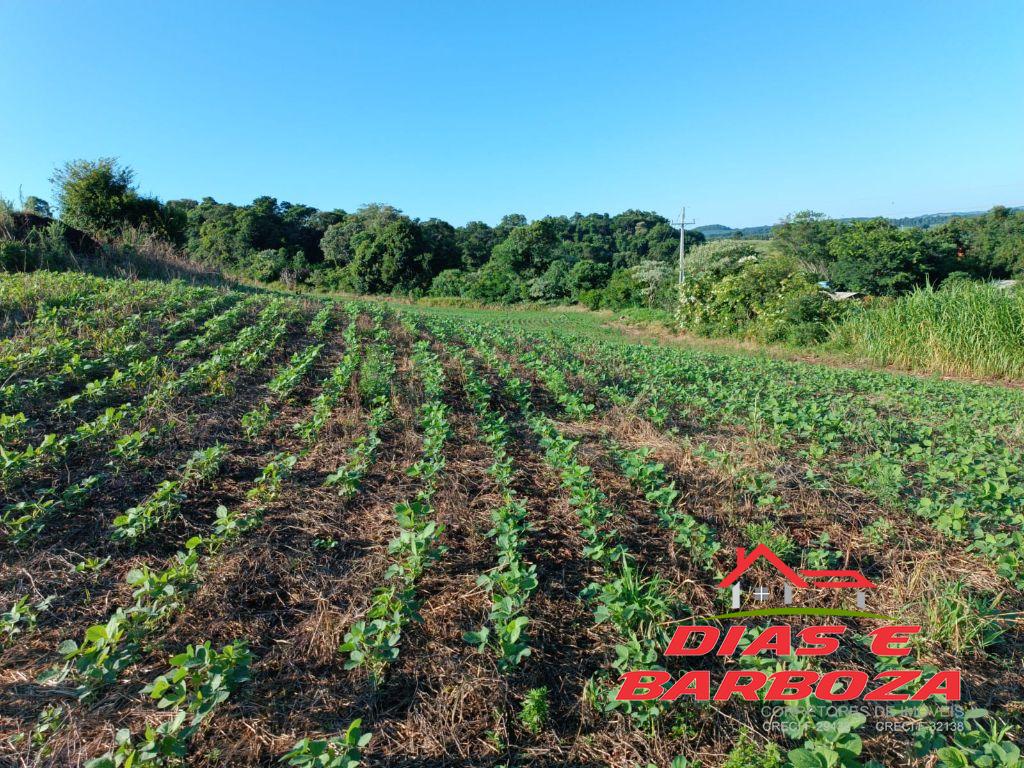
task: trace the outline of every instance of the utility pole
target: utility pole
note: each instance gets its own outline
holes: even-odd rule
[[[686,222],[685,205],[681,210],[681,216],[678,223],[680,227],[679,258],[679,284],[683,284],[685,280],[684,258],[685,256],[685,225],[696,223],[693,221]]]

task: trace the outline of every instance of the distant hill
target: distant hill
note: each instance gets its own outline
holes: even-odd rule
[[[771,225],[758,226],[741,228],[734,228],[719,224],[712,224],[703,226],[695,227],[694,230],[700,232],[708,239],[716,239],[741,236],[745,238],[764,238],[770,236]]]
[[[765,238],[770,236],[772,225],[766,225],[738,228],[734,228],[720,224],[712,224],[697,227],[693,229],[702,233],[708,240],[732,237],[755,238]],[[903,228],[918,227],[927,228],[939,225],[953,218],[966,218],[984,215],[988,211],[971,211],[969,212],[952,212],[925,214],[911,217],[893,218],[888,219],[893,225]],[[839,219],[841,221],[863,221],[874,217],[852,217]],[[1011,211],[1024,210],[1024,206],[1010,207]]]

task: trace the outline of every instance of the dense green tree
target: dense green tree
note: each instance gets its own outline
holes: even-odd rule
[[[497,260],[491,260],[476,273],[475,279],[469,290],[470,297],[482,301],[494,303],[510,303],[523,300],[528,297],[526,284],[521,274],[508,264]]]
[[[497,241],[504,240],[515,228],[526,226],[529,222],[524,215],[516,213],[505,214],[494,231]]]
[[[577,300],[582,292],[599,288],[607,283],[612,270],[608,264],[587,260],[582,260],[574,264],[569,272],[568,280],[570,295]]]
[[[643,287],[635,278],[629,268],[616,270],[612,275],[607,285],[602,292],[601,306],[610,309],[620,309],[632,306],[641,306],[644,301]]]
[[[437,297],[462,297],[467,296],[471,293],[471,289],[475,276],[461,269],[447,269],[435,276],[430,284],[429,295]]]
[[[539,301],[552,301],[566,298],[570,293],[570,269],[566,261],[559,259],[552,262],[544,273],[531,281],[529,291],[530,298]]]
[[[830,268],[833,258],[829,249],[829,242],[843,230],[843,223],[827,218],[823,213],[806,210],[789,215],[772,228],[772,241],[781,255],[797,261],[804,270],[816,274],[822,278],[831,278]]]
[[[930,277],[937,279],[943,276],[935,254],[929,250],[920,229],[899,229],[881,217],[869,220],[853,222],[828,242],[828,253],[832,261],[828,270],[835,288],[877,295],[895,295],[922,284]]]
[[[942,239],[951,244],[955,254],[956,269],[968,272],[978,277],[993,278],[1024,277],[1024,210],[1012,210],[1003,206],[996,206],[984,215],[975,217],[958,217],[926,231],[929,237]]]
[[[433,276],[445,270],[459,268],[462,264],[462,254],[459,247],[455,228],[447,222],[435,217],[419,223],[419,228],[425,252],[425,263],[427,271]]]
[[[539,220],[527,225],[518,226],[511,231],[507,238],[493,248],[491,260],[511,269],[527,278],[541,274],[555,258],[559,245],[553,224],[548,220]]]
[[[498,240],[498,236],[495,230],[485,223],[477,221],[471,221],[464,226],[456,229],[456,240],[461,256],[463,266],[467,269],[477,269],[488,261],[492,251]]]
[[[366,226],[351,238],[352,257],[347,267],[351,288],[359,292],[373,294],[388,293],[398,290],[426,289],[433,275],[429,269],[430,254],[426,251],[418,224],[394,209],[360,209],[356,216]]]
[[[52,211],[49,203],[45,200],[33,195],[25,199],[22,209],[26,212],[45,217],[52,218]]]
[[[94,161],[82,160],[71,161],[56,169],[50,179],[53,185],[61,219],[70,225],[96,235],[111,237],[119,234],[126,225],[146,226],[157,234],[170,238],[176,234],[170,229],[160,202],[154,198],[139,196],[134,179],[134,172],[130,167],[120,165],[115,158],[101,158]]]

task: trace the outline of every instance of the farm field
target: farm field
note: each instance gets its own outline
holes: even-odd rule
[[[23,766],[711,766],[1019,766],[1024,696],[1024,390],[633,343],[582,315],[455,310],[40,272],[0,278],[0,765]],[[962,672],[962,700],[954,712],[938,697],[845,711],[814,701],[615,701],[620,674],[635,670],[708,671],[715,682],[727,672],[859,670],[873,677],[896,668]],[[826,617],[711,619],[730,612],[733,595],[718,582],[760,544],[793,569],[861,571],[872,583],[862,617],[843,590],[796,591],[793,607],[822,609]],[[763,653],[671,657],[663,654],[678,625],[746,623],[740,649],[772,623],[803,628],[817,621],[846,628],[835,656]],[[743,609],[783,606],[783,587],[767,562],[744,575]],[[906,657],[881,657],[869,651],[866,635],[883,624],[918,625]],[[758,603],[754,586],[772,593]]]

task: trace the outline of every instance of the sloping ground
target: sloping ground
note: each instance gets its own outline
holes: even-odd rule
[[[839,745],[843,765],[978,764],[983,750],[1012,758],[1022,710],[1022,547],[1024,398],[1016,391],[619,343],[560,324],[525,328],[511,315],[400,310],[363,302],[324,304],[171,284],[21,275],[0,279],[0,310],[8,320],[0,347],[2,483],[0,594],[0,760],[13,765],[198,765],[344,765],[435,766],[560,765],[707,765],[815,765]],[[874,674],[888,667],[855,638],[888,621],[829,615],[849,632],[836,658],[714,657],[671,659],[662,654],[674,627],[728,611],[729,595],[714,585],[735,563],[735,549],[766,543],[792,568],[858,568],[875,583],[867,608],[923,627],[901,667],[962,670],[964,707],[989,711],[957,722],[938,701],[868,710],[865,720],[797,702],[775,710],[758,701],[615,703],[609,696],[621,671],[662,667],[674,676],[705,668],[716,681],[730,670],[852,669]],[[852,597],[799,591],[797,606],[852,609]],[[764,585],[781,602],[777,575],[762,564],[745,576],[747,592]],[[337,763],[311,762],[316,753],[337,754]],[[813,618],[774,619],[801,629]]]

